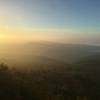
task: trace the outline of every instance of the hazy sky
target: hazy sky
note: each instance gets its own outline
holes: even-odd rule
[[[12,41],[16,42],[20,41],[21,42],[25,41],[42,40],[65,42],[82,43],[100,44],[100,0],[0,0],[0,42],[7,42]]]

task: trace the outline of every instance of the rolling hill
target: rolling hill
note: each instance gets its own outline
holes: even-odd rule
[[[80,61],[80,59],[83,59],[89,56],[91,56],[97,53],[98,52],[100,52],[100,47],[98,46],[93,46],[77,44],[64,44],[60,43],[46,42],[31,42],[29,43],[13,45],[3,45],[0,49],[0,61],[3,62],[4,62],[11,66],[21,66],[26,67],[28,65],[33,66],[31,65],[35,65],[34,64],[38,66],[45,65],[49,65],[53,66],[53,65],[57,66],[60,65],[64,66],[62,65],[72,64],[76,62]]]

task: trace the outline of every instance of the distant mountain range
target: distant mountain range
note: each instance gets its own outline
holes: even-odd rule
[[[0,49],[0,61],[3,62],[7,63],[8,65],[15,66],[21,66],[26,67],[28,65],[32,66],[37,64],[38,66],[42,65],[45,66],[47,65],[51,66],[56,65],[54,66],[63,65],[72,64],[81,60],[82,59],[89,58],[87,57],[97,54],[97,56],[100,52],[100,47],[98,46],[83,45],[79,44],[64,44],[60,43],[46,42],[30,42],[32,43],[28,43],[17,45],[8,45],[4,46],[1,48]]]

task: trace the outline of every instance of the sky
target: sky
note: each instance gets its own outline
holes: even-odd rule
[[[96,44],[96,45],[100,44],[100,0],[0,0],[0,42],[25,42],[37,40],[43,40],[60,42],[71,43],[79,43]]]

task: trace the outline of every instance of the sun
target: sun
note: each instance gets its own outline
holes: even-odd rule
[[[0,33],[0,42],[5,42],[6,36],[5,35]]]

